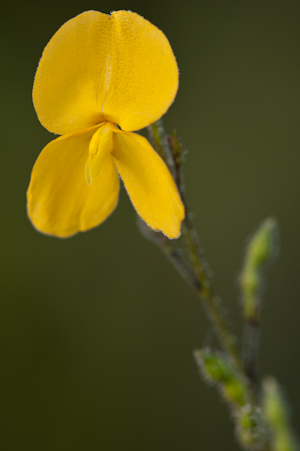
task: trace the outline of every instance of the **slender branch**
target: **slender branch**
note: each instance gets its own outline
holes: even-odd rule
[[[259,342],[260,326],[258,318],[256,318],[251,321],[250,319],[246,319],[244,324],[243,337],[243,360],[246,373],[251,383],[252,388],[256,390],[259,384],[258,363],[258,354]]]
[[[251,385],[251,389],[258,390],[258,362],[259,340],[261,318],[262,302],[262,290],[264,285],[265,273],[266,268],[274,259],[278,251],[278,227],[275,218],[267,218],[259,227],[248,241],[244,259],[244,262],[240,277],[241,299],[244,323],[243,338],[243,349],[242,354],[245,370]]]
[[[144,237],[155,244],[162,249],[164,253],[174,266],[188,283],[192,287],[197,291],[201,288],[198,280],[193,270],[185,259],[180,251],[172,246],[170,242],[162,233],[153,231],[152,229],[147,226],[147,224],[138,217],[137,219],[137,223],[140,231]]]
[[[183,239],[189,255],[189,258],[197,284],[193,283],[199,297],[202,301],[209,317],[213,324],[221,345],[227,352],[235,368],[243,373],[243,367],[236,346],[236,341],[234,336],[231,331],[224,314],[224,311],[220,304],[222,302],[214,295],[204,260],[199,248],[197,234],[191,220],[191,216],[188,209],[184,194],[184,186],[181,165],[184,152],[181,144],[176,135],[166,140],[164,130],[160,120],[159,123],[155,123],[149,126],[150,138],[154,146],[168,165],[173,175],[178,187],[185,209],[186,215],[183,224]],[[181,272],[184,265],[177,265],[177,269]],[[165,143],[168,144],[167,148]]]
[[[227,352],[236,368],[241,372],[243,372],[243,368],[236,345],[236,341],[234,336],[229,327],[228,322],[224,314],[224,310],[221,304],[221,300],[214,294],[205,266],[206,266],[198,249],[198,244],[196,238],[196,233],[191,221],[186,206],[186,213],[187,215],[183,225],[185,238],[189,249],[190,255],[199,283],[199,288],[197,291],[199,297],[203,302],[209,317],[213,323],[221,345]]]
[[[139,227],[143,235],[160,247],[179,272],[196,291],[203,304],[221,345],[226,353],[227,361],[211,353],[207,354],[213,360],[206,362],[206,370],[211,370],[212,377],[221,377],[223,384],[223,392],[228,403],[239,400],[233,415],[236,426],[236,431],[241,447],[249,451],[274,451],[276,447],[274,436],[278,442],[284,438],[289,445],[288,450],[297,451],[296,439],[285,431],[290,431],[288,417],[283,415],[285,429],[272,423],[278,412],[274,403],[277,399],[273,392],[269,393],[270,384],[265,387],[268,397],[268,404],[262,409],[257,367],[257,356],[259,337],[260,313],[260,305],[258,296],[260,283],[260,268],[272,253],[272,237],[274,233],[275,221],[271,220],[266,221],[253,242],[246,259],[246,263],[241,278],[243,293],[244,317],[243,362],[237,349],[235,337],[228,323],[221,301],[215,294],[212,287],[208,269],[198,241],[197,233],[192,220],[185,198],[182,168],[185,150],[175,132],[171,137],[166,137],[162,123],[160,120],[149,127],[149,135],[153,145],[168,166],[177,185],[186,213],[182,225],[182,237],[177,240],[170,240],[161,233],[155,232],[140,220]],[[200,350],[195,354],[202,356],[201,363],[205,354]],[[180,248],[183,243],[184,251]],[[243,398],[238,397],[242,392]]]

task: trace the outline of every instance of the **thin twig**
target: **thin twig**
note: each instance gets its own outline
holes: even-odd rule
[[[193,270],[182,255],[180,251],[172,246],[169,240],[160,232],[156,232],[147,226],[147,224],[139,218],[137,220],[138,227],[143,236],[150,241],[154,243],[163,250],[164,253],[171,262],[191,287],[198,291],[200,288],[199,282]]]
[[[159,124],[155,123],[149,127],[150,133],[150,137],[155,147],[168,165],[170,160],[172,161],[169,166],[179,190],[185,209],[186,214],[183,223],[183,237],[189,255],[189,259],[193,269],[194,274],[197,280],[196,290],[199,297],[203,302],[206,311],[213,324],[221,345],[227,352],[232,361],[233,365],[241,372],[243,372],[243,367],[236,346],[236,341],[234,336],[231,331],[224,314],[223,309],[220,305],[220,300],[214,295],[207,272],[204,260],[199,248],[196,231],[192,223],[184,195],[184,186],[180,159],[183,154],[183,150],[179,141],[175,135],[167,142],[161,121]],[[184,266],[180,265],[176,267],[180,272]],[[168,152],[165,146],[166,141],[168,145]]]
[[[258,354],[259,342],[260,326],[257,318],[254,320],[246,320],[244,324],[243,339],[243,361],[246,373],[253,389],[256,390],[259,384],[258,363]]]

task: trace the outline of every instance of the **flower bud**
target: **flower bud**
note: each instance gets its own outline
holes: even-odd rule
[[[222,395],[227,402],[239,407],[243,405],[247,402],[247,387],[242,377],[238,374],[235,371],[227,360],[222,356],[214,354],[210,350],[207,349],[201,350],[194,351],[194,356],[204,378],[209,382],[218,386]]]
[[[299,451],[299,446],[290,426],[288,408],[278,383],[274,378],[267,378],[263,384],[263,407],[265,416],[270,428],[272,444],[272,449],[275,451]]]
[[[247,320],[249,321],[258,320],[260,309],[259,295],[262,287],[262,276],[261,272],[264,266],[274,257],[276,246],[277,225],[276,220],[272,218],[267,218],[262,224],[250,240],[246,250],[244,265],[240,280],[242,290],[244,315]]]

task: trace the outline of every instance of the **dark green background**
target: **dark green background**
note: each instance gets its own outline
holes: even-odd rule
[[[112,10],[129,9],[139,13],[163,30],[171,42],[180,70],[180,88],[175,102],[165,117],[167,130],[177,129],[189,151],[185,166],[186,191],[205,252],[214,274],[214,285],[225,301],[236,331],[240,333],[238,277],[246,238],[267,215],[276,215],[281,225],[281,251],[279,260],[269,273],[264,309],[261,355],[261,374],[275,374],[284,385],[292,404],[294,425],[299,424],[300,412],[299,318],[300,314],[299,238],[300,90],[300,1],[173,1],[161,0],[87,2],[81,1],[21,2],[6,3],[1,13],[1,279],[0,328],[1,381],[1,448],[5,451],[95,451],[198,451],[237,450],[227,410],[213,389],[208,388],[199,377],[192,355],[192,349],[209,344],[210,328],[198,300],[156,248],[141,237],[136,227],[135,213],[123,188],[117,210],[101,227],[67,240],[45,237],[34,230],[26,216],[25,196],[33,164],[40,151],[54,137],[38,123],[31,101],[33,77],[43,48],[60,25],[84,10],[93,9],[108,13]]]

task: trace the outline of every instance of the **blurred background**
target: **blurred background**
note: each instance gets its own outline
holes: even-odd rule
[[[175,102],[164,118],[165,127],[170,132],[176,128],[188,150],[185,167],[186,193],[207,259],[213,271],[214,288],[223,297],[237,335],[241,332],[238,280],[246,239],[266,216],[273,215],[279,220],[281,231],[281,250],[279,259],[268,273],[265,297],[260,364],[262,375],[274,374],[284,386],[292,405],[293,422],[296,430],[300,420],[299,355],[300,278],[299,274],[300,252],[299,170],[300,160],[300,30],[299,25],[300,3],[296,0],[266,1],[208,1],[130,0],[126,2],[66,0],[22,2],[6,2],[2,9],[1,38],[1,126],[2,130],[1,177],[1,298],[0,309],[1,401],[1,449],[8,451],[94,451],[158,451],[237,450],[229,414],[214,389],[208,388],[201,379],[192,356],[193,349],[210,344],[211,329],[198,299],[156,247],[142,238],[137,229],[135,213],[123,188],[117,210],[102,226],[64,241],[47,237],[35,231],[26,216],[26,193],[32,167],[40,151],[54,137],[39,124],[31,100],[33,78],[43,48],[54,33],[65,21],[90,8],[104,12],[121,9],[136,11],[164,31],[171,43],[180,69],[180,88]]]

